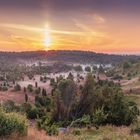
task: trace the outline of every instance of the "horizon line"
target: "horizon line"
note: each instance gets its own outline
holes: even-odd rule
[[[10,50],[12,51],[8,50],[0,50],[0,52],[7,53],[19,53],[34,52],[43,52],[58,51],[72,51],[79,52],[77,51],[82,52],[86,52],[100,54],[115,55],[121,55],[122,56],[127,55],[131,55],[140,56],[140,51],[139,53],[135,52],[130,53],[126,52],[128,53],[120,52],[113,52],[115,53],[111,52],[99,52],[88,50],[71,50],[59,49],[57,50],[53,49],[51,50],[28,50],[30,51],[27,50],[23,51],[25,50],[21,51],[14,51]]]

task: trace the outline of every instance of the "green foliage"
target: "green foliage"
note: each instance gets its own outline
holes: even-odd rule
[[[83,115],[82,117],[77,119],[73,121],[72,122],[70,125],[71,128],[73,126],[78,127],[83,127],[84,126],[85,127],[91,124],[91,117],[88,115]]]
[[[82,66],[80,65],[76,66],[74,68],[75,71],[79,72],[83,71]]]
[[[44,113],[40,118],[39,116],[38,126],[43,129],[51,133],[53,131],[54,127],[50,127],[54,124],[59,124],[60,127],[68,127],[66,126],[75,127],[95,126],[97,127],[101,125],[109,124],[118,125],[116,126],[123,125],[129,125],[133,123],[137,118],[138,114],[139,116],[139,111],[136,104],[134,102],[127,100],[123,93],[119,84],[116,84],[112,82],[99,80],[98,82],[95,82],[94,77],[91,73],[89,73],[86,78],[85,84],[83,86],[79,92],[77,89],[77,87],[74,81],[70,79],[64,79],[59,81],[57,86],[58,87],[53,90],[53,95],[52,97],[42,96],[36,96],[35,100],[36,106],[36,107],[41,108],[45,108],[46,110],[45,109],[46,114]],[[48,115],[49,112],[49,116],[45,116]]]
[[[76,91],[77,89],[75,84],[73,80],[68,79],[64,80],[61,80],[59,84],[58,83],[58,87],[54,92],[54,112],[55,110],[53,118],[55,118],[55,120],[59,120],[59,121],[63,120],[64,122],[65,118],[67,120],[71,115],[71,108],[74,102],[74,98],[75,98],[74,96],[76,95]]]
[[[51,122],[51,118],[50,114],[47,114],[47,115],[42,118],[43,119],[38,119],[37,121],[37,125],[40,129],[41,128],[45,130],[47,134],[52,135],[57,135],[58,133],[58,125],[54,123]]]
[[[41,93],[41,88],[39,86],[36,90],[35,88],[35,94],[37,94],[37,95]]]
[[[135,120],[131,126],[131,132],[134,133],[140,134],[140,119],[139,117],[136,121]]]
[[[7,112],[11,112],[16,110],[15,109],[16,107],[14,102],[10,100],[6,100],[8,101],[4,102],[3,106],[2,104],[3,109]]]
[[[129,78],[133,75],[130,73],[128,73],[127,76]]]
[[[102,108],[95,110],[95,112],[93,114],[92,120],[93,124],[97,125],[98,126],[102,124],[104,124],[105,120],[106,122],[107,116],[104,112],[103,106]]]
[[[41,96],[36,96],[35,99],[35,104],[38,105],[46,107],[50,105],[51,103],[51,99],[47,96],[43,97]]]
[[[30,83],[27,87],[27,88],[29,92],[33,92],[33,87]]]
[[[20,91],[21,90],[21,86],[18,84],[16,84],[14,88],[15,91]]]
[[[104,73],[104,69],[102,65],[101,64],[98,70],[99,73]]]
[[[91,67],[87,66],[86,68],[85,66],[85,71],[90,72],[91,72]]]
[[[29,95],[25,94],[25,102],[28,102],[28,96]]]
[[[27,90],[25,86],[23,90],[24,90],[24,92],[25,94]]]
[[[62,97],[60,97],[64,104],[64,105],[68,107],[69,105],[70,107],[72,100],[73,102],[74,95],[76,92],[76,87],[75,83],[71,80],[67,79],[69,80],[64,80],[59,83],[58,88],[60,92],[60,96]]]
[[[56,124],[52,124],[52,125],[47,127],[47,125],[45,128],[46,132],[50,135],[58,135],[58,126]]]
[[[37,119],[38,113],[39,115],[39,111],[36,107],[32,107],[31,109],[27,111],[27,117],[30,119]]]
[[[8,87],[6,86],[0,85],[0,91],[7,91],[8,89]]]
[[[72,73],[70,72],[68,75],[67,79],[72,80],[73,82],[74,78],[74,77]]]
[[[73,135],[77,136],[81,135],[81,131],[78,129],[74,130],[72,132]]]
[[[52,78],[50,80],[50,85],[53,86],[55,85],[55,80],[56,79]]]
[[[30,103],[25,103],[21,105],[21,110],[22,112],[26,112],[30,111],[32,107]]]
[[[138,109],[135,103],[127,101],[120,88],[119,85],[115,84],[111,82],[104,81],[100,81],[96,84],[92,75],[88,75],[87,79],[84,86],[80,100],[77,107],[73,110],[74,115],[72,115],[79,118],[83,116],[83,114],[89,115],[91,116],[94,112],[94,117],[93,122],[100,125],[100,124],[104,123],[103,124],[109,123],[117,125],[130,125],[136,118],[139,113]]]
[[[118,74],[117,74],[113,76],[112,79],[115,80],[120,80],[124,78],[120,75]]]
[[[47,96],[46,88],[45,90],[43,87],[42,92],[42,96]]]
[[[127,61],[126,60],[123,64],[123,69],[127,69],[131,67],[131,64]]]
[[[37,88],[38,87],[38,83],[36,81],[35,83],[35,87]]]
[[[8,136],[14,133],[18,133],[20,135],[26,135],[27,133],[27,125],[25,117],[22,116],[16,113],[6,113],[1,110],[0,111],[0,136]]]

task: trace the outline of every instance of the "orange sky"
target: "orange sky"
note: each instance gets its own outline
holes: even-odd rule
[[[74,5],[74,1],[69,3],[69,7],[63,0],[61,0],[61,5],[58,5],[56,1],[52,0],[52,5],[48,7],[47,3],[40,3],[39,0],[34,0],[36,1],[31,0],[20,3],[16,0],[10,0],[14,2],[11,5],[9,0],[5,0],[8,2],[0,2],[1,6],[3,3],[3,7],[0,7],[0,15],[1,19],[0,24],[0,51],[22,51],[45,50],[49,50],[53,49],[60,50],[88,50],[97,52],[114,53],[135,53],[140,54],[140,21],[138,11],[130,11],[129,6],[129,2],[127,7],[119,5],[121,3],[117,3],[118,5],[115,10],[105,5],[100,8],[97,2],[96,3],[98,8],[94,7],[94,10],[91,10],[90,5],[86,5],[84,8],[84,2],[80,7],[80,1],[75,7]],[[92,4],[90,0],[87,0],[87,3]],[[114,6],[111,0],[107,0],[110,1],[112,7]],[[61,8],[68,6],[66,10]],[[133,5],[135,10],[138,6]],[[25,7],[22,9],[23,5]]]

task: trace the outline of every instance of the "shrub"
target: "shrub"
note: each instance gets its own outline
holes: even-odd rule
[[[44,116],[43,119],[39,119],[37,120],[37,124],[38,128],[40,128],[44,129],[47,133],[47,134],[52,135],[57,135],[58,133],[58,125],[54,123],[51,122],[51,115],[49,114],[46,115],[48,116]]]
[[[140,134],[140,119],[139,117],[136,121],[135,120],[131,126],[131,132],[134,133]]]
[[[40,94],[41,90],[41,88],[39,87],[35,90],[35,94],[38,94],[36,95]]]
[[[21,90],[21,86],[18,84],[16,84],[14,88],[15,91],[20,91]]]
[[[50,135],[58,135],[58,126],[55,124],[50,125],[52,126],[46,126],[46,132]]]
[[[81,133],[79,129],[77,130],[73,130],[72,133],[73,135],[77,136],[81,135]]]
[[[25,103],[21,105],[21,111],[24,112],[29,112],[27,111],[31,110],[32,107],[30,103]]]
[[[87,72],[91,72],[91,67],[87,66],[86,68],[85,66],[85,71]]]
[[[83,115],[83,117],[78,119],[77,119],[70,124],[70,127],[75,126],[75,127],[79,127],[84,126],[84,127],[90,124],[91,123],[91,119],[89,115]]]
[[[126,60],[123,64],[123,69],[127,69],[131,67],[131,64],[127,61]]]
[[[27,125],[25,117],[22,116],[16,113],[6,113],[1,110],[0,111],[0,136],[9,136],[14,133],[17,133],[19,135],[26,135],[27,133]]]
[[[25,102],[28,102],[28,96],[25,92]]]
[[[114,80],[120,80],[124,78],[120,75],[117,74],[111,78]]]
[[[47,96],[46,88],[45,90],[43,87],[42,92],[42,96]]]
[[[106,121],[107,117],[108,116],[104,113],[103,106],[101,109],[97,109],[93,114],[93,116],[92,121],[94,125],[100,125],[104,123]]]
[[[31,109],[27,111],[27,117],[30,119],[36,119],[38,114],[38,109],[34,107],[31,108]]]
[[[14,111],[16,107],[14,102],[12,100],[8,100],[2,105],[3,107],[3,108],[6,112],[10,112]]]
[[[55,85],[55,80],[56,79],[52,78],[50,80],[50,85],[53,86]]]
[[[46,107],[50,105],[51,103],[51,99],[50,98],[46,96],[44,97],[40,96],[36,96],[35,99],[35,105],[38,105]]]
[[[33,87],[30,83],[27,88],[29,92],[33,92]]]
[[[82,66],[80,65],[76,66],[74,68],[75,71],[79,72],[83,71]]]
[[[0,91],[7,91],[8,89],[8,87],[6,86],[2,86],[1,84],[0,89]]]

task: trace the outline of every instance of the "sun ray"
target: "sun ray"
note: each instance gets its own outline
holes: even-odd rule
[[[50,33],[50,28],[47,24],[45,27],[45,34],[44,43],[47,50],[51,45],[52,41],[52,39]]]

